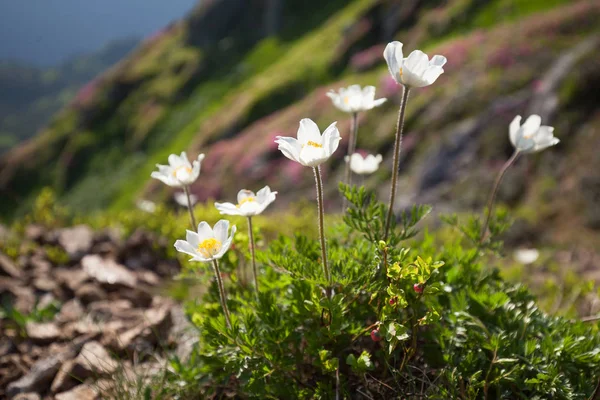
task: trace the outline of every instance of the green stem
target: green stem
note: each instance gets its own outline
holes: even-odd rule
[[[517,149],[513,154],[506,162],[503,166],[498,175],[494,183],[494,185],[486,207],[487,211],[487,215],[484,223],[482,227],[480,238],[480,244],[484,241],[491,216],[494,203],[501,181],[510,166],[515,162],[518,157],[520,153]]]
[[[252,219],[249,215],[248,220],[248,227],[249,245],[251,256],[252,265],[256,294],[258,297],[259,291],[258,274],[256,265],[255,256],[255,246],[252,225]]]
[[[410,90],[408,87],[404,86],[403,94],[399,111],[397,124],[397,128],[395,137],[392,178],[389,205],[389,207],[385,225],[384,240],[387,240],[388,235],[393,215],[394,203],[396,195],[396,191],[398,175],[400,153],[401,149],[403,131],[406,107]]]
[[[320,168],[319,166],[313,168],[316,182],[317,192],[318,214],[318,224],[320,241],[321,247],[323,270],[326,279],[331,286],[331,277],[327,261],[327,256],[325,240],[324,235],[324,217],[323,194],[323,187]]]
[[[197,230],[197,226],[193,211],[193,206],[191,200],[189,188],[186,184],[183,187],[186,195],[191,224],[192,224],[192,230],[195,231]]]
[[[226,295],[220,271],[217,260],[213,259],[212,261],[215,274],[217,281],[220,299],[221,304],[225,317],[226,322],[229,329],[231,329],[231,323],[230,316],[226,301]]]

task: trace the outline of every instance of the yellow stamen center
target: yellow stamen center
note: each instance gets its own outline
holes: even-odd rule
[[[403,78],[403,69],[404,68],[400,67],[399,72],[401,78]]]
[[[189,174],[193,173],[192,172],[192,170],[190,167],[184,166],[180,166],[176,168],[175,168],[172,173],[173,177],[177,178],[178,173],[183,170]]]
[[[343,100],[345,104],[349,104],[349,97],[345,96],[347,97],[344,97],[344,100]]]
[[[208,238],[201,242],[198,246],[198,251],[203,257],[208,258],[212,257],[218,253],[221,250],[222,244],[220,241],[214,238]]]
[[[242,199],[239,204],[236,205],[237,208],[239,208],[244,204],[248,202],[254,202],[256,201],[254,197],[247,197],[243,199]]]
[[[311,146],[317,148],[322,148],[324,147],[320,144],[312,141],[308,141],[306,144],[306,145]]]

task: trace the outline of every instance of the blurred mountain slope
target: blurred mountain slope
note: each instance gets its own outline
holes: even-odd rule
[[[16,143],[31,137],[50,120],[53,115],[66,105],[74,96],[77,90],[92,78],[104,71],[122,58],[137,45],[138,39],[124,39],[109,43],[97,52],[78,56],[54,68],[44,68],[31,67],[21,64],[6,62],[0,62],[0,153],[4,152]]]
[[[400,90],[389,78],[381,53],[387,40],[403,40],[407,52],[417,47],[449,58],[445,73],[432,87],[413,91],[409,104],[401,167],[400,208],[414,202],[431,202],[441,210],[467,210],[482,206],[497,170],[511,153],[506,127],[515,114],[540,113],[546,123],[554,125],[562,144],[541,154],[522,158],[505,179],[499,199],[514,206],[524,225],[515,227],[513,240],[527,242],[533,238],[566,244],[579,239],[592,245],[598,241],[600,181],[600,122],[596,94],[600,88],[599,31],[600,4],[590,0],[568,1],[512,0],[400,1],[384,0],[328,1],[204,1],[191,16],[149,39],[125,61],[85,87],[45,132],[0,159],[1,213],[26,209],[28,202],[43,186],[54,185],[66,203],[80,210],[131,207],[137,196],[160,198],[168,195],[168,189],[148,178],[156,162],[165,163],[168,154],[186,149],[190,155],[207,153],[200,179],[192,190],[201,198],[233,198],[240,186],[256,189],[267,183],[280,193],[279,205],[312,195],[311,171],[282,158],[273,142],[275,135],[295,135],[300,117],[313,117],[322,128],[337,119],[344,138],[349,130],[348,117],[335,110],[324,93],[329,89],[353,83],[377,85],[379,95],[390,98],[386,105],[361,117],[358,147],[383,154],[386,165],[365,183],[379,190],[382,198],[387,198],[393,136]],[[345,147],[344,141],[326,171],[331,210],[339,206],[336,195]]]

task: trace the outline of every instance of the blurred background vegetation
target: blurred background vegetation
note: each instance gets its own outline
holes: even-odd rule
[[[514,115],[540,114],[546,124],[555,126],[561,145],[537,155],[521,159],[505,178],[499,200],[511,209],[516,222],[505,238],[507,248],[532,247],[542,250],[542,257],[529,267],[518,263],[510,271],[519,278],[526,267],[540,272],[530,277],[548,292],[600,278],[600,121],[598,93],[600,86],[600,4],[593,0],[335,0],[222,0],[197,2],[185,17],[138,33],[143,41],[118,37],[98,51],[51,66],[31,66],[11,60],[0,62],[0,218],[9,223],[31,212],[35,200],[44,188],[51,188],[59,204],[76,213],[104,217],[130,211],[141,198],[164,203],[172,194],[167,187],[148,179],[156,163],[165,163],[169,153],[207,154],[199,180],[191,190],[202,200],[233,199],[240,185],[255,190],[267,184],[280,193],[275,206],[285,211],[287,205],[312,197],[312,176],[299,166],[283,160],[272,141],[277,134],[294,135],[300,118],[310,117],[323,127],[336,119],[346,139],[350,121],[330,104],[326,90],[355,83],[376,85],[378,96],[390,99],[384,106],[361,116],[358,148],[384,155],[384,166],[364,183],[386,199],[399,90],[389,76],[381,55],[387,41],[402,40],[407,52],[417,48],[449,58],[446,71],[434,86],[414,92],[408,108],[406,134],[401,162],[400,205],[405,208],[414,203],[431,203],[437,212],[466,212],[481,210],[496,172],[511,152],[506,130]],[[340,210],[337,182],[342,178],[344,142],[325,172],[329,211]],[[598,305],[588,300],[578,312],[589,315]],[[576,296],[585,298],[590,290],[581,290]]]

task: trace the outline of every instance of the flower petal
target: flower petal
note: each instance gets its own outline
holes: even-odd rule
[[[521,119],[522,119],[520,115],[516,115],[512,121],[509,126],[509,138],[512,145],[516,147],[518,142],[521,124]]]
[[[215,237],[214,234],[213,230],[210,226],[206,221],[202,221],[198,226],[198,232],[199,240],[200,242],[206,239]]]
[[[298,140],[291,137],[287,137],[277,136],[275,142],[279,145],[278,148],[284,155],[286,157],[294,161],[299,162],[299,157],[302,147]]]
[[[200,239],[198,233],[188,230],[186,230],[186,240],[193,248],[197,249],[198,246],[200,242]]]
[[[187,254],[193,257],[194,258],[199,256],[199,255],[194,247],[189,243],[183,240],[178,240],[174,243],[174,247],[175,247],[177,251]]]
[[[214,230],[213,228],[214,234],[216,239],[222,243],[224,243],[227,239],[227,235],[229,227],[229,221],[224,219],[220,219],[214,226]]]
[[[440,55],[436,55],[432,57],[432,58],[429,62],[430,66],[435,66],[442,67],[446,64],[447,60],[446,57]]]
[[[340,133],[336,125],[338,122],[334,122],[329,125],[327,129],[324,131],[322,139],[323,148],[327,157],[330,157],[333,153],[338,148],[339,142],[341,139]]]
[[[321,134],[319,129],[315,122],[308,118],[305,118],[300,121],[300,124],[297,135],[299,141],[301,145],[304,145],[310,141],[321,144]]]
[[[242,204],[245,199],[250,198],[254,198],[256,197],[255,193],[251,191],[246,189],[243,189],[239,191],[237,195],[237,200],[238,204]]]
[[[522,132],[521,136],[525,138],[532,138],[536,133],[539,129],[541,125],[541,116],[534,114],[530,115],[521,127],[521,132]]]
[[[384,51],[384,58],[388,66],[389,71],[391,75],[397,83],[401,83],[400,78],[400,69],[402,65],[403,59],[403,51],[402,53],[403,43],[396,41],[388,43]]]
[[[239,209],[233,204],[229,202],[223,203],[221,203],[215,202],[215,206],[219,211],[221,214],[226,215],[241,215]]]

